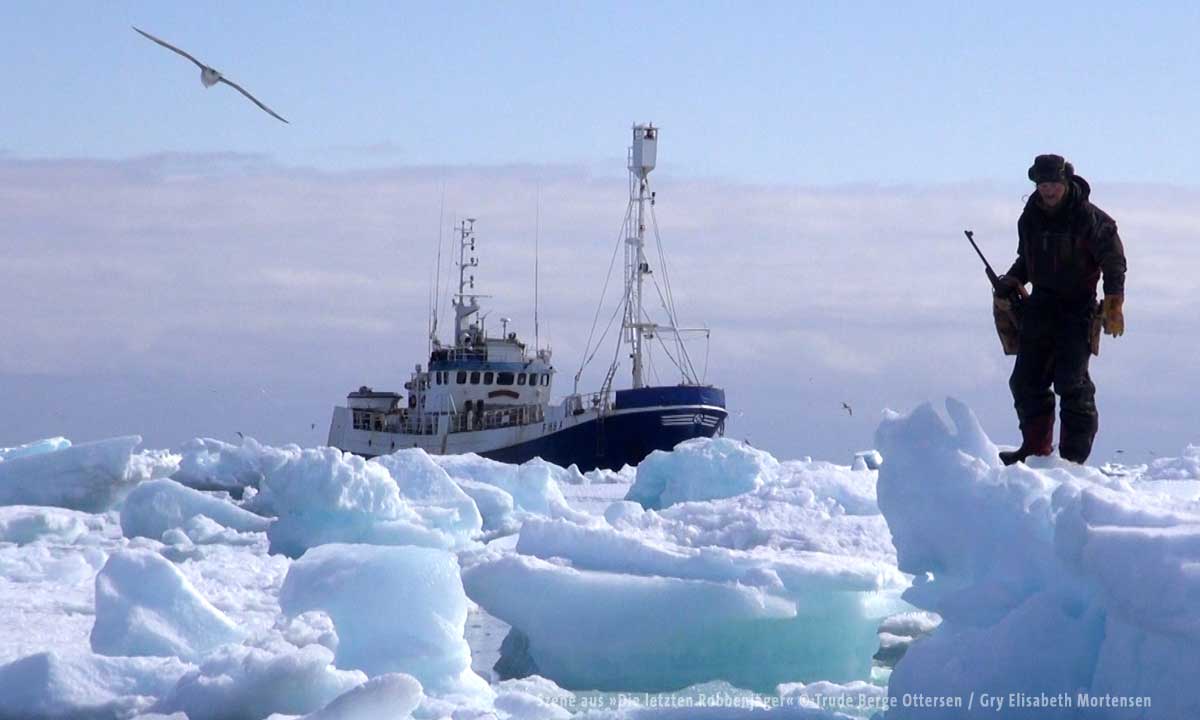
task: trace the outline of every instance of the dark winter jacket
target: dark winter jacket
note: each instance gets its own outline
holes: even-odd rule
[[[1070,183],[1069,195],[1055,212],[1046,211],[1040,203],[1036,192],[1030,197],[1018,222],[1019,245],[1017,258],[1007,274],[1018,279],[1023,283],[1032,282],[1035,292],[1050,293],[1066,300],[1094,299],[1102,270],[1104,295],[1123,295],[1126,261],[1115,221],[1108,215],[1089,201],[1090,186],[1082,177],[1073,176]]]

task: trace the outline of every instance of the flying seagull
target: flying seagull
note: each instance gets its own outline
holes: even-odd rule
[[[850,416],[853,416],[853,411],[850,405],[843,401],[841,404],[843,408],[844,409],[848,412]]]
[[[186,52],[150,34],[132,26],[135,31],[156,43],[186,58],[201,68],[201,82],[206,87],[210,87],[218,83],[225,83],[238,91],[267,113],[288,125],[288,121],[273,111],[240,86],[224,77],[219,71],[202,63]]]

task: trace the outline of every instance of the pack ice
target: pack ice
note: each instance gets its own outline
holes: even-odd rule
[[[948,399],[946,420],[927,404],[905,416],[890,414],[878,428],[876,441],[885,459],[878,481],[878,498],[896,546],[899,568],[915,577],[905,599],[944,618],[940,628],[910,648],[889,679],[892,700],[914,695],[967,698],[972,692],[1007,698],[1010,692],[1039,698],[1067,694],[1069,706],[1036,708],[1036,717],[1177,718],[1200,716],[1200,687],[1192,680],[1200,669],[1200,492],[1192,446],[1182,459],[1157,463],[1156,474],[1124,473],[1109,475],[1050,456],[1011,467],[1000,465],[995,448],[968,407]],[[997,708],[894,708],[887,718],[995,717]],[[1178,486],[1164,493],[1159,481],[1169,477]]]
[[[881,619],[909,607],[898,598],[905,581],[897,571],[883,518],[873,509],[874,473],[819,462],[780,463],[766,453],[729,439],[688,441],[669,453],[654,453],[641,464],[626,500],[609,506],[604,518],[534,518],[523,522],[514,553],[476,556],[463,573],[469,597],[514,628],[504,648],[506,674],[539,673],[567,689],[670,691],[713,680],[726,680],[740,687],[767,693],[783,682],[821,680],[844,682],[869,679]]]
[[[0,450],[0,601],[0,718],[221,718],[308,717],[320,720],[380,720],[387,718],[650,720],[696,718],[1010,717],[1016,710],[907,707],[903,698],[1080,694],[1094,704],[1086,713],[1039,708],[1036,717],[1178,718],[1200,715],[1200,693],[1190,679],[1200,665],[1200,482],[1196,448],[1143,466],[1088,468],[1048,458],[1006,469],[969,409],[949,400],[947,420],[928,407],[884,417],[875,444],[848,466],[808,459],[784,461],[731,439],[693,441],[646,459],[636,470],[585,475],[538,461],[514,467],[471,456],[431,457],[415,449],[368,461],[330,449],[197,439],[172,451],[140,450],[135,437],[72,445],[61,437]],[[1116,703],[1145,697],[1150,706],[1120,707]]]

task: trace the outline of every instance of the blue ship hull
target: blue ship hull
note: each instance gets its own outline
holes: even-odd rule
[[[635,466],[654,450],[669,450],[682,441],[702,437],[710,437],[723,430],[726,415],[724,391],[717,387],[678,386],[616,391],[614,414],[590,420],[570,428],[531,441],[480,454],[487,458],[507,463],[520,464],[536,457],[564,467],[575,464],[583,473],[599,468],[617,470],[626,465]]]

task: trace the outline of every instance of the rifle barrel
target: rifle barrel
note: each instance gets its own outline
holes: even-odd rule
[[[990,265],[975,242],[973,236],[973,231],[968,230],[964,230],[964,233],[979,257],[990,270]]]

